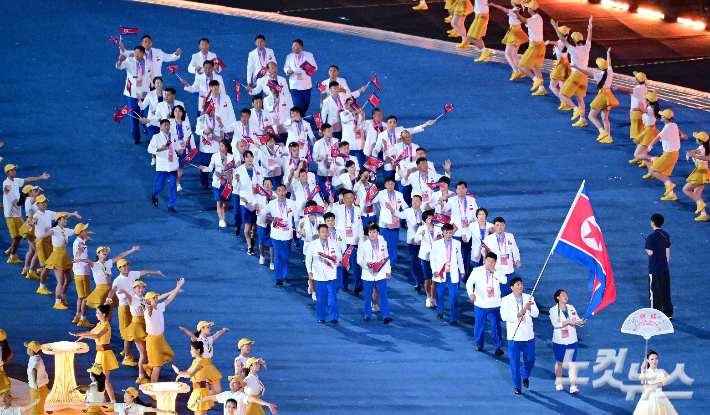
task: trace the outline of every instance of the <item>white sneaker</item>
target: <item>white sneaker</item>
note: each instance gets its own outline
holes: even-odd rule
[[[310,284],[307,284],[307,293],[310,295],[314,293],[312,292]]]
[[[177,185],[177,191],[179,195],[182,192],[182,188],[180,184]]]
[[[573,394],[577,394],[579,393],[579,389],[575,386],[571,386],[570,389],[570,393]]]
[[[317,297],[315,292],[312,292],[311,295],[311,297],[313,301],[317,301]]]
[[[226,222],[224,220],[220,220],[219,223],[219,227],[224,228],[227,226]]]
[[[559,391],[564,391],[564,387],[560,384],[559,384],[557,385],[556,386],[556,390]]]
[[[271,271],[272,270],[273,272],[274,268],[274,264],[272,262],[269,267]]]
[[[151,166],[155,166],[156,164],[156,159],[154,158],[152,158],[151,162]]]
[[[259,263],[260,264],[262,265],[265,264],[265,256],[260,256]]]
[[[427,308],[431,308],[431,301],[428,297],[426,300],[426,306]]]

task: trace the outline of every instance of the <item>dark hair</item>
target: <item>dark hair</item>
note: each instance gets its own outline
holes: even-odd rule
[[[300,178],[301,173],[308,173],[308,170],[304,169],[299,169],[298,173],[297,174]]]
[[[324,221],[331,218],[334,219],[335,219],[335,216],[333,212],[326,212],[323,216]]]
[[[193,348],[199,351],[201,357],[204,352],[204,345],[202,341],[193,341],[190,343]]]
[[[382,111],[378,108],[376,107],[371,110],[371,116],[374,117],[377,112],[381,113]]]
[[[658,358],[658,354],[657,352],[653,350],[649,350],[647,353],[646,358],[647,359],[652,355],[656,355]]]
[[[415,149],[415,153],[419,151],[421,151],[425,153],[425,154],[427,153],[426,149],[422,147],[418,147],[416,151]]]
[[[368,222],[366,226],[368,234],[371,230],[376,230],[379,234],[380,232],[380,228],[376,222],[372,221],[370,222]]]
[[[23,193],[25,192],[20,191],[20,196],[16,203],[17,205],[21,207],[25,202],[27,198],[27,194]],[[706,153],[707,155],[707,152]]]
[[[212,65],[210,66],[214,67],[214,62],[210,60],[205,60],[203,63],[203,68],[206,65]]]
[[[355,162],[353,160],[349,160],[345,163],[345,167],[348,168],[355,165]],[[705,153],[710,154],[710,152],[707,152]]]
[[[99,392],[104,392],[105,388],[105,384],[106,378],[105,374],[102,372],[97,375],[93,373],[90,373],[90,376],[94,378],[96,383],[97,383],[97,388]]]
[[[305,207],[317,206],[318,205],[317,202],[311,199],[312,200],[308,200],[305,204]]]
[[[392,119],[395,119],[393,120],[397,121],[397,117],[393,115],[391,115],[387,117],[386,120],[387,122]]]
[[[253,96],[251,100],[253,104],[256,100],[262,100],[264,99],[260,96],[258,95],[254,95],[256,96]]]
[[[255,37],[255,41],[261,39],[265,41],[266,39],[264,35],[258,35]]]
[[[138,45],[134,47],[134,51],[138,50],[144,53],[145,53],[145,48],[143,47],[144,46]]]
[[[416,164],[417,166],[422,162],[424,162],[428,164],[428,162],[426,158],[424,157],[420,157],[416,160]],[[419,149],[421,149],[420,147]]]
[[[514,286],[517,282],[521,282],[522,284],[522,280],[521,278],[516,276],[511,279],[508,284],[509,284],[510,287]]]
[[[497,261],[497,254],[493,252],[488,252],[485,256],[485,258],[492,258]]]
[[[268,180],[273,186],[273,179],[270,177],[265,177],[262,182],[262,183]]]
[[[141,42],[145,39],[147,38],[152,40],[152,39],[149,35],[145,35],[141,38]]]
[[[566,291],[562,289],[558,289],[555,293],[553,297],[555,303],[559,303],[558,297],[562,294],[560,293],[566,292]]]
[[[269,69],[271,65],[276,66],[277,66],[276,62],[270,61],[272,62],[268,62],[266,66],[267,68],[268,69]]]
[[[209,87],[215,86],[219,86],[220,85],[219,81],[215,80],[213,80],[209,82]]]
[[[297,39],[292,43],[298,43],[302,48],[303,46],[303,41],[301,39]]]
[[[243,152],[243,157],[246,158],[247,156],[251,156],[254,157],[253,153],[249,150],[245,150],[244,154]]]
[[[386,177],[384,181],[385,184],[389,182],[391,182],[396,183],[395,179],[392,177]]]
[[[339,67],[336,65],[332,65],[328,67],[330,68],[328,69],[334,68],[339,71]]]
[[[426,222],[426,218],[427,219],[435,214],[435,211],[433,210],[427,210],[423,212],[422,217],[422,221],[425,222]]]
[[[701,145],[702,145],[705,151],[705,156],[710,156],[710,140],[706,140],[708,141],[701,141]],[[19,202],[18,203],[19,205]]]
[[[330,123],[324,122],[321,126],[321,131],[325,131],[325,130],[333,128],[332,127]]]
[[[482,207],[479,207],[476,211],[476,218],[481,210],[482,211],[488,216],[489,213],[487,209]]]
[[[339,144],[339,148],[341,148],[347,146],[349,147],[350,145],[351,144],[347,141],[341,141]]]
[[[175,110],[179,108],[182,112],[181,121],[185,121],[187,115],[185,109],[182,105],[175,105],[173,108],[171,115],[173,119],[174,117],[175,119]]]
[[[567,44],[572,44],[576,43],[573,41],[568,32],[568,35],[564,36],[566,42],[563,46],[561,53],[566,53],[567,51]]]
[[[198,43],[198,44],[202,42],[203,41],[207,42],[209,45],[210,41],[208,39],[203,37],[204,38],[201,38],[199,42]]]
[[[319,232],[321,228],[326,228],[324,229],[328,230],[328,226],[326,224],[322,223],[323,224],[319,224],[317,229],[318,231]]]
[[[160,124],[161,126],[166,123],[169,124],[170,124],[170,123],[169,119],[162,119],[161,121],[160,119]]]
[[[464,181],[459,181],[456,185],[457,188],[459,186],[462,185],[467,188],[467,183]]]
[[[450,223],[443,224],[442,231],[453,231],[454,229],[453,225]]]
[[[298,143],[294,141],[290,143],[289,143],[288,147],[291,148],[293,148],[298,147]]]
[[[157,76],[153,78],[153,82],[157,81],[155,80],[161,80],[159,81],[164,82],[163,78],[161,76]]]
[[[332,81],[330,82],[328,87],[330,88],[334,87],[338,87],[339,85],[339,83],[335,81]]]
[[[108,315],[110,311],[110,306],[105,304],[103,304],[99,306],[98,305],[97,310],[100,312],[105,315]]]
[[[338,190],[342,190],[341,194],[344,196],[350,194],[354,194],[352,190],[347,189],[343,188],[342,188]]]
[[[225,405],[226,407],[226,405],[231,403],[238,407],[237,401],[235,399],[231,399],[231,398],[226,400]]]
[[[220,144],[223,144],[226,148],[227,153],[229,154],[233,154],[230,141],[226,139],[222,139],[221,141],[220,139]]]
[[[174,95],[176,95],[176,90],[173,88],[169,87],[164,90],[167,94],[168,92]]]
[[[597,85],[598,92],[599,91],[601,91],[604,87],[608,74],[609,67],[603,71],[603,74],[600,80]]]
[[[496,217],[493,222],[494,224],[497,223],[504,223],[505,225],[505,221],[504,218],[500,217]]]
[[[303,115],[303,111],[301,107],[299,106],[294,106],[289,110],[292,112],[298,112],[301,116]]]
[[[411,196],[412,200],[416,197],[417,199],[418,197],[420,201],[423,200],[421,195],[413,195]]]
[[[658,213],[654,213],[651,217],[650,219],[656,227],[661,228],[663,225],[665,221],[664,216]]]
[[[660,114],[659,114],[661,110],[660,105],[658,101],[652,102],[647,100],[647,101],[649,105],[653,110],[654,115],[656,118],[660,118]]]
[[[6,363],[10,361],[12,357],[13,353],[12,349],[7,338],[1,341],[0,342],[0,360],[4,363]]]
[[[359,180],[362,176],[364,173],[368,173],[368,181],[370,177],[369,174],[371,171],[364,167],[361,167],[357,175],[358,179]]]
[[[242,114],[249,114],[247,115],[251,116],[251,110],[247,108],[243,108],[240,112]]]
[[[443,176],[439,180],[447,185],[447,188],[451,183],[451,181],[449,177]]]
[[[280,184],[276,186],[277,191],[280,187],[281,188],[287,189],[285,185],[284,184]]]

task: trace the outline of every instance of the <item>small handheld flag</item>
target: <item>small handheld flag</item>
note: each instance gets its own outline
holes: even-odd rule
[[[443,116],[444,115],[448,114],[453,108],[453,104],[446,104],[445,107],[445,112],[437,117],[436,120],[437,120]]]
[[[350,105],[353,109],[357,111],[361,110],[361,108],[359,104],[357,103],[355,98],[352,98],[351,105]]]
[[[446,188],[447,186],[445,183],[441,182],[438,182],[434,183],[427,183],[428,187],[433,190],[437,189],[438,188]]]
[[[130,106],[126,105],[125,107],[116,111],[114,115],[114,121],[119,122],[121,122],[124,116],[127,115],[132,116],[130,113],[131,109]]]
[[[335,195],[332,189],[330,178],[329,178],[327,179],[326,180],[325,187],[328,194],[332,197],[336,196]]]
[[[240,96],[240,89],[241,85],[240,82],[236,81],[236,99],[239,104]]]
[[[326,86],[321,83],[320,82],[317,86],[320,92],[325,92],[326,90]]]
[[[322,258],[327,260],[333,263],[337,263],[337,259],[328,255],[325,254],[321,252],[318,255]]]
[[[209,100],[210,100],[212,92],[211,93],[211,89],[205,97],[204,97],[201,108],[204,109],[205,109],[207,105]]]
[[[205,114],[209,114],[211,110],[212,111],[215,110],[214,102],[211,99],[210,102],[208,106],[207,107],[204,112]]]
[[[273,217],[273,222],[272,226],[276,229],[283,229],[281,228],[287,229],[288,227],[288,225],[282,218],[276,217],[274,219]]]
[[[264,188],[260,185],[257,184],[255,187],[254,192],[254,194],[261,195],[265,196],[269,202],[271,200],[272,196],[268,194]]]
[[[212,61],[215,65],[221,66],[222,69],[225,69],[226,67],[226,66],[221,60],[217,58],[213,58]]]
[[[139,33],[139,29],[137,28],[128,28],[120,27],[120,35],[133,34],[137,34]]]
[[[343,254],[342,261],[341,259],[340,265],[344,267],[347,267],[349,263],[350,259],[350,258],[355,247],[354,245],[348,245],[348,246]]]
[[[369,98],[368,101],[369,102],[374,106],[377,107],[379,104],[380,100],[375,93],[372,93]]]
[[[132,95],[132,83],[130,79],[127,79],[126,88],[126,89],[130,96],[131,93]]]
[[[171,65],[167,66],[168,71],[174,74],[180,79],[182,80],[182,78],[177,74],[178,66],[179,65]]]
[[[374,185],[371,185],[366,194],[366,202],[369,203],[370,203],[379,192],[377,189],[378,188]]]
[[[280,93],[281,92],[283,88],[282,86],[278,84],[273,82],[272,80],[268,80],[267,85],[272,89]]]
[[[256,75],[256,81],[257,81],[267,73],[267,69],[266,67],[262,67],[262,68]]]
[[[269,140],[269,134],[265,134],[261,135],[257,134],[257,138],[259,139],[260,144],[266,144]]]
[[[378,273],[384,266],[389,260],[389,257],[385,257],[385,258],[379,261],[372,264],[371,267],[372,268],[374,272]]]
[[[109,40],[114,43],[118,45],[119,45],[120,41],[114,37],[112,35]]]
[[[376,75],[373,75],[373,76],[370,81],[372,83],[373,83],[378,90],[379,91],[383,90],[382,89],[381,85],[377,82]]]
[[[231,180],[227,180],[225,184],[223,189],[221,192],[222,197],[226,199],[230,199],[232,192],[233,189]]]
[[[312,76],[314,73],[316,69],[316,68],[306,61],[305,61],[301,64],[301,68],[302,68],[307,72],[309,76]]]
[[[324,207],[315,205],[317,206],[311,206],[304,208],[304,213],[305,215],[312,214],[316,214],[321,215],[325,214]]]
[[[321,189],[320,188],[317,184],[308,196],[308,200],[312,200],[315,196],[315,195],[319,193]]]
[[[385,163],[384,161],[376,157],[372,156],[371,156],[367,159],[366,163],[371,165],[377,169],[381,168]]]
[[[198,153],[198,149],[197,148],[193,148],[185,157],[180,160],[185,163],[190,163],[193,159]]]
[[[322,122],[320,113],[315,113],[314,115],[313,113],[314,122],[315,120],[318,129],[320,132],[323,123]]]

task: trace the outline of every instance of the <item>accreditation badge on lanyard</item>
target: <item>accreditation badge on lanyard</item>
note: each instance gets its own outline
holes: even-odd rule
[[[352,238],[353,236],[354,211],[354,208],[348,209],[346,206],[345,210],[345,214],[346,238]]]
[[[486,269],[487,281],[487,298],[491,298],[495,297],[494,287],[493,282],[494,278],[491,272],[487,270]]]
[[[330,260],[324,259],[325,269],[327,271],[331,271],[334,269],[334,265]],[[327,240],[326,242],[322,243],[323,247],[323,253],[330,256],[330,251]]]
[[[508,265],[508,255],[506,252],[506,245],[505,234],[501,236],[496,235],[499,247],[499,249],[501,260],[501,265],[506,266]]]
[[[137,67],[136,71],[137,75],[137,87],[141,87],[143,86],[144,68],[144,62],[137,62]]]
[[[519,311],[520,310],[523,308],[524,308],[523,299],[523,295],[521,294],[520,300],[516,299],[516,307]],[[523,315],[523,316],[519,318],[519,323],[522,324],[526,324],[526,314]]]
[[[302,52],[301,54],[295,55],[295,60],[297,68],[298,68],[295,73],[297,78],[297,80],[303,80],[303,71],[301,67],[303,61]]]
[[[391,193],[393,194],[388,194],[389,202],[393,209],[397,210],[398,206],[397,204],[396,193]],[[395,216],[395,214],[392,214],[392,226],[394,227],[398,227],[399,225],[399,217]]]
[[[568,338],[569,336],[569,328],[567,327],[562,327],[561,330],[562,338]],[[562,312],[564,315],[565,319],[569,319],[568,316],[568,312],[566,311],[562,311]],[[560,320],[560,314],[559,316],[560,311],[558,307],[558,323]]]
[[[283,204],[279,203],[279,207],[281,215],[281,219],[283,220],[284,225],[283,230],[285,231],[289,231],[290,222],[288,219],[288,207],[287,203],[284,202]]]
[[[274,149],[273,151],[269,148],[267,146],[267,152],[268,150],[269,154],[268,166],[271,168],[275,166],[276,166],[276,162],[274,158],[275,154],[276,151]]]
[[[462,226],[462,228],[467,228],[469,227],[469,223],[466,215],[467,201],[465,197],[464,196],[463,202],[460,197],[459,199],[458,197],[458,203],[459,207]]]
[[[419,173],[420,186],[422,199],[423,202],[429,202],[430,198],[429,191],[427,183],[428,183],[428,172],[427,175],[423,176]],[[424,184],[422,186],[422,180]]]

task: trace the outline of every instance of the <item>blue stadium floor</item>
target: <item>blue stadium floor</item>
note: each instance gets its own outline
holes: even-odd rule
[[[150,291],[166,292],[181,278],[186,278],[185,290],[166,311],[166,338],[177,354],[177,365],[183,369],[191,361],[187,336],[176,328],[207,320],[232,330],[216,343],[215,365],[226,375],[231,374],[237,341],[244,336],[256,341],[252,355],[266,359],[269,369],[260,371],[267,398],[285,414],[372,414],[450,413],[629,414],[637,403],[625,400],[625,394],[608,386],[593,389],[590,382],[602,376],[591,370],[598,349],[629,348],[627,362],[616,378],[627,382],[630,363],[643,361],[644,339],[619,333],[622,322],[632,311],[649,305],[643,234],[649,234],[649,215],[662,212],[673,240],[671,270],[675,308],[675,333],[650,340],[661,357],[661,367],[671,373],[676,363],[684,363],[693,385],[673,384],[666,390],[695,392],[692,400],[673,400],[678,413],[699,413],[708,406],[710,376],[699,363],[708,361],[710,332],[702,310],[708,305],[703,270],[707,270],[708,226],[693,221],[695,205],[681,193],[678,202],[661,202],[662,184],[641,178],[641,170],[626,163],[635,148],[627,138],[629,97],[618,95],[622,105],[612,112],[613,145],[599,145],[593,128],[572,129],[568,113],[557,112],[557,99],[529,96],[530,82],[510,83],[507,65],[474,63],[471,58],[286,25],[122,1],[42,0],[29,3],[2,1],[3,73],[0,84],[1,154],[8,162],[20,165],[19,178],[50,172],[52,179],[42,182],[52,210],[78,210],[96,234],[90,246],[108,245],[117,253],[137,244],[144,248],[130,257],[134,270],[159,269],[169,278],[145,277]],[[227,67],[223,76],[228,85],[243,81],[245,61],[256,34],[263,33],[282,64],[293,39],[302,38],[321,66],[316,79],[325,79],[327,64],[337,64],[353,88],[365,83],[374,72],[385,89],[379,94],[385,115],[396,114],[403,126],[414,126],[438,115],[446,104],[453,103],[455,110],[414,139],[439,166],[450,157],[454,180],[467,180],[480,205],[505,218],[520,247],[523,265],[520,273],[530,291],[581,181],[585,181],[607,243],[616,279],[618,299],[581,330],[580,359],[593,362],[581,375],[591,379],[578,396],[554,391],[550,324],[546,315],[555,289],[565,288],[577,309],[587,310],[587,269],[554,255],[538,288],[537,300],[543,311],[535,323],[537,363],[524,396],[514,396],[507,354],[501,357],[473,351],[473,306],[461,292],[459,328],[446,325],[424,306],[424,296],[414,292],[406,269],[394,276],[389,288],[393,324],[362,323],[362,298],[340,292],[341,325],[319,325],[306,286],[305,271],[297,254],[291,255],[291,284],[274,288],[272,272],[247,255],[244,239],[218,228],[212,192],[201,189],[196,171],[188,171],[174,216],[165,211],[166,195],[157,209],[149,202],[154,176],[145,147],[131,144],[128,122],[114,123],[112,113],[126,103],[121,93],[125,75],[114,68],[118,48],[107,40],[122,24],[152,35],[155,46],[169,52],[183,48],[179,72],[183,76],[200,37],[206,36]],[[52,298],[35,295],[36,283],[20,277],[20,266],[0,264],[0,322],[15,349],[14,363],[27,364],[21,342],[69,340],[71,313],[52,310]],[[662,103],[676,112],[679,125],[687,133],[709,129],[708,113]],[[136,369],[122,367],[111,376],[116,391],[133,385]],[[693,166],[681,156],[672,178],[681,188]],[[94,352],[77,357],[77,375],[82,383]],[[178,96],[192,110],[195,98],[179,89]],[[165,71],[166,86],[181,87],[177,78]],[[8,243],[7,230],[0,231],[3,250]],[[180,413],[186,413],[186,395],[180,398]],[[116,326],[113,338],[114,347],[121,348]],[[77,299],[74,287],[69,292],[70,306]],[[134,46],[140,37],[124,39]],[[173,378],[165,367],[164,379]],[[682,151],[695,148],[684,143]]]

